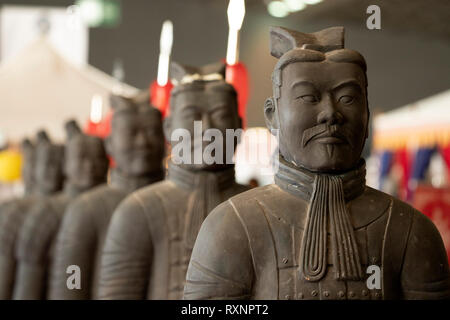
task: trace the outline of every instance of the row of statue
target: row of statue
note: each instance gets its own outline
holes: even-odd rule
[[[73,120],[66,124],[67,140],[65,145],[54,144],[42,130],[33,143],[28,140],[23,142],[25,196],[2,204],[0,210],[0,299],[437,299],[450,298],[450,273],[445,249],[438,231],[428,218],[405,203],[365,185],[365,164],[361,154],[368,132],[369,111],[367,97],[366,61],[360,53],[344,48],[344,28],[334,27],[310,34],[276,27],[270,30],[270,53],[278,59],[272,75],[273,95],[265,101],[264,111],[267,127],[279,131],[279,146],[274,184],[250,189],[235,182],[234,165],[225,163],[176,164],[169,159],[167,169],[164,164],[166,140],[173,147],[181,142],[169,140],[174,129],[183,128],[192,133],[195,120],[203,120],[203,130],[215,128],[221,131],[240,128],[235,89],[224,81],[224,66],[220,64],[200,68],[175,66],[172,72],[177,84],[171,92],[170,115],[163,120],[159,111],[149,105],[148,98],[111,96],[111,104],[114,109],[111,134],[105,140],[84,134]],[[71,265],[81,270],[81,285],[74,288],[67,285]],[[379,280],[369,284],[370,270],[381,272]],[[109,160],[108,154],[114,161],[107,180]]]

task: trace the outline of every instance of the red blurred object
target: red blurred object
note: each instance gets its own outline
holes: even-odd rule
[[[400,198],[405,201],[408,199],[410,199],[411,193],[410,189],[408,185],[411,172],[411,168],[412,158],[410,152],[405,148],[396,151],[395,156],[395,161],[399,164],[402,169],[402,175],[399,193]]]
[[[165,86],[160,86],[157,81],[153,81],[150,86],[150,100],[151,104],[160,110],[162,114],[163,118],[169,115],[170,111],[169,104],[170,99],[170,95],[173,85],[169,80]]]
[[[106,115],[102,120],[101,122],[97,123],[95,123],[90,120],[87,121],[84,132],[89,135],[96,136],[101,138],[105,138],[110,134],[111,128],[112,111],[109,111]]]
[[[89,135],[96,136],[98,136],[98,132],[100,124],[101,123],[95,123],[90,120],[88,120],[85,126],[84,132]]]
[[[104,139],[109,136],[109,135],[111,131],[111,124],[113,113],[111,109],[102,120],[101,122],[97,123],[95,123],[90,120],[87,121],[84,132],[89,135],[95,136]],[[110,168],[114,168],[115,167],[115,163],[113,158],[109,155],[108,154]]]
[[[449,173],[450,173],[450,145],[449,145],[444,148],[441,148],[440,151],[445,162]]]
[[[226,65],[226,82],[232,84],[237,92],[238,96],[238,111],[239,115],[242,119],[244,129],[246,126],[246,109],[249,93],[249,81],[247,69],[243,63],[239,62],[233,65]]]
[[[431,219],[439,231],[444,243],[450,263],[450,187],[442,188],[436,188],[428,186],[419,185],[415,192],[414,197],[413,206]]]

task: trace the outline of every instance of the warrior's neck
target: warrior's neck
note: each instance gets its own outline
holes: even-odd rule
[[[148,174],[142,176],[128,175],[124,173],[117,168],[116,168],[111,171],[111,185],[116,188],[128,192],[132,192],[138,189],[153,183],[163,180],[165,175],[164,170],[161,168],[155,171]]]
[[[69,198],[73,198],[86,191],[95,186],[84,187],[80,187],[74,184],[69,181],[67,181],[64,185],[63,191]]]
[[[235,182],[235,176],[234,165],[231,165],[221,170],[212,171],[206,170],[193,170],[181,167],[170,162],[168,170],[168,178],[172,181],[177,185],[183,188],[191,189],[198,186],[203,183],[212,178],[217,181],[218,189],[223,190],[228,188],[232,186]],[[207,179],[208,176],[210,179]]]
[[[274,179],[276,184],[283,190],[308,201],[310,199],[315,186],[317,176],[333,176],[342,179],[344,189],[345,199],[348,200],[355,198],[363,193],[365,188],[365,176],[366,172],[364,159],[361,159],[357,167],[349,171],[337,174],[312,172],[306,169],[295,166],[285,160],[280,156],[277,163],[278,167]]]

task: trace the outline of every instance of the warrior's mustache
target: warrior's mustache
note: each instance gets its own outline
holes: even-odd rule
[[[353,148],[352,138],[351,140],[352,133],[345,129],[346,128],[341,127],[337,124],[331,125],[326,124],[320,124],[308,129],[303,132],[302,139],[302,146],[305,147],[311,140],[315,138],[328,137],[336,137],[341,139],[348,143]]]

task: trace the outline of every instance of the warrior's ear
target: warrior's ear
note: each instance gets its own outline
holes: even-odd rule
[[[370,119],[370,111],[368,107],[367,108],[368,112],[367,117],[367,121],[365,135],[365,139],[368,139],[369,135]]]
[[[281,27],[270,27],[270,52],[273,57],[279,58],[286,52],[291,50],[296,47],[296,42],[295,38],[294,31],[289,30]]]
[[[81,130],[78,124],[75,120],[74,121],[73,119],[66,122],[65,127],[67,137],[69,140],[75,136],[81,133]]]
[[[274,130],[279,129],[279,125],[278,118],[276,110],[274,98],[270,97],[266,99],[264,106],[264,114],[266,125],[269,130]]]
[[[112,140],[112,139],[111,135],[108,135],[105,139],[104,137],[104,142],[103,140],[105,150],[108,155],[113,156]]]
[[[163,130],[164,136],[167,142],[169,143],[171,142],[172,126],[172,119],[171,114],[163,119]]]

